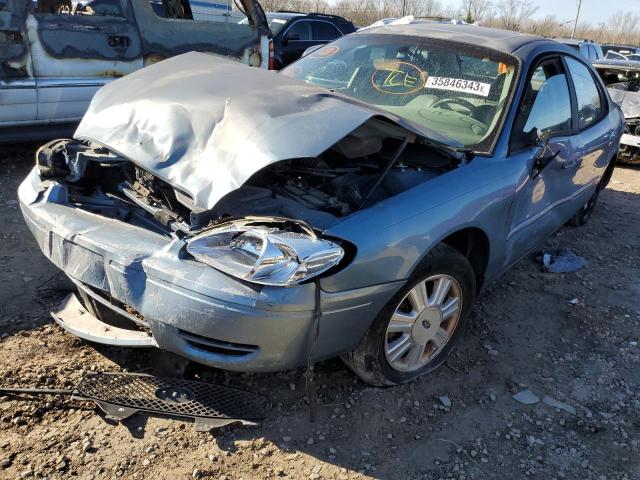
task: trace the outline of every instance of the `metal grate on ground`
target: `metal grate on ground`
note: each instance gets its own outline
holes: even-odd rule
[[[182,379],[157,377],[140,374],[95,372],[85,375],[74,391],[75,398],[92,400],[101,405],[120,407],[119,411],[142,411],[166,415],[183,416],[205,419],[256,421],[264,419],[270,406],[267,398],[258,394],[224,386]]]

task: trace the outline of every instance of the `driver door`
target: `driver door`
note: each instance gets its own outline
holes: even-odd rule
[[[521,163],[524,167],[522,177],[518,185],[508,222],[506,265],[510,265],[534,248],[548,236],[563,225],[574,212],[574,199],[583,185],[573,180],[580,165],[579,137],[576,126],[575,100],[571,84],[563,63],[558,56],[541,62],[531,73],[512,131],[510,146],[511,160]],[[535,140],[537,132],[544,138],[543,142]]]

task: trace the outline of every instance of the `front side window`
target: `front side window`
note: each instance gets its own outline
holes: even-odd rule
[[[317,21],[312,23],[312,35],[314,40],[325,41],[329,41],[333,40],[337,38],[342,35],[338,31],[335,26],[327,22],[321,21]]]
[[[428,136],[431,131],[450,139],[453,145],[462,145],[478,152],[489,152],[499,129],[500,119],[508,106],[517,71],[515,59],[509,55],[484,48],[448,41],[417,37],[394,35],[357,34],[352,36],[344,36],[306,56],[283,70],[282,74],[347,95],[392,113],[411,123]]]
[[[552,134],[571,130],[572,122],[571,98],[566,76],[558,61],[549,61],[542,64],[535,69],[528,82],[514,127],[517,145],[522,146],[530,143],[529,139],[538,132],[542,134]]]
[[[288,22],[288,20],[282,18],[272,17],[267,16],[268,24],[270,30],[273,36],[276,36]]]
[[[285,32],[285,39],[292,40],[309,41],[312,39],[311,34],[310,22],[304,21],[297,21]]]
[[[593,77],[587,67],[580,62],[570,57],[566,57],[566,61],[575,87],[578,115],[578,122],[580,130],[586,128],[598,121],[601,117],[603,112],[601,96]]]

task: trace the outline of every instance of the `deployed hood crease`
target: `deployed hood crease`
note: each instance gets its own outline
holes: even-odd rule
[[[640,117],[640,92],[629,91],[622,88],[616,88],[616,85],[609,85],[608,90],[611,98],[615,103],[619,105],[626,119]]]
[[[160,62],[109,84],[98,91],[74,135],[76,139],[97,142],[154,174],[191,197],[196,211],[211,210],[220,199],[246,182],[254,173],[271,164],[288,159],[316,157],[372,118],[384,118],[405,130],[408,135],[425,136],[424,131],[392,114],[384,112],[360,102],[276,73],[251,67],[212,55],[192,52]],[[447,142],[446,138],[432,132],[426,132],[434,141]]]

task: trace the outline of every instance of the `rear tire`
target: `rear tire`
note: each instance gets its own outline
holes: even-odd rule
[[[593,194],[574,216],[569,221],[570,225],[574,227],[579,227],[585,225],[589,220],[596,206],[599,195],[600,189],[596,188]]]
[[[411,381],[434,370],[444,362],[464,328],[475,297],[476,288],[474,271],[465,256],[455,249],[445,244],[438,244],[427,256],[408,281],[379,313],[355,350],[342,355],[342,359],[351,370],[364,381],[372,385],[389,386]],[[420,298],[425,300],[421,305]]]

